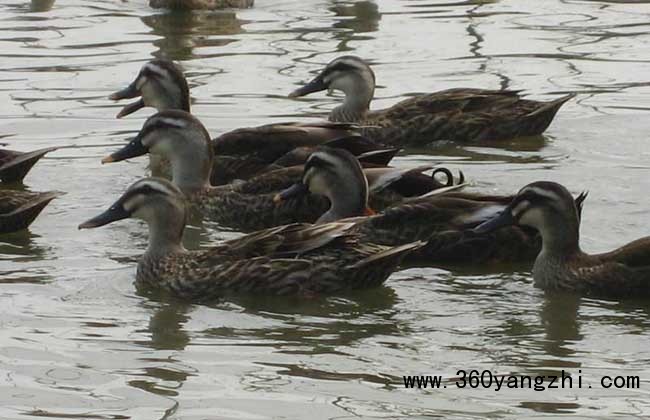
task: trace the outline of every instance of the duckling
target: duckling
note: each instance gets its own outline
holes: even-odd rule
[[[61,192],[47,192],[39,193],[11,190],[0,190],[0,234],[16,232],[27,228],[35,219],[40,213],[53,199],[64,194]]]
[[[22,152],[5,149],[0,149],[0,180],[7,183],[14,182],[21,182],[30,170],[44,155],[58,149],[55,147],[50,147],[28,152]]]
[[[254,0],[149,0],[150,7],[157,8],[175,9],[184,10],[218,10],[230,8],[248,8],[253,7]]]
[[[224,185],[236,179],[245,180],[268,169],[270,165],[297,147],[312,147],[329,142],[331,146],[344,147],[356,155],[384,147],[359,136],[357,127],[353,124],[322,121],[314,123],[298,123],[292,122],[271,124],[255,127],[240,128],[223,134],[213,140],[213,148],[216,159],[211,181],[211,185]],[[181,69],[173,62],[161,59],[155,59],[144,64],[136,78],[129,86],[110,95],[108,99],[119,100],[140,97],[137,101],[127,105],[117,114],[117,118],[122,118],[144,107],[152,107],[160,111],[175,109],[190,112],[190,99],[188,83]],[[167,168],[157,162],[153,162],[152,169],[159,174],[165,174]]]
[[[497,196],[462,193],[446,190],[435,191],[428,196],[418,197],[386,209],[381,213],[369,216],[367,189],[367,182],[355,157],[343,150],[331,149],[321,149],[311,155],[305,165],[301,182],[277,194],[275,200],[279,202],[309,192],[326,196],[332,205],[315,223],[338,221],[355,222],[355,230],[367,241],[393,246],[419,240],[428,242],[424,247],[406,257],[404,265],[452,266],[463,264],[492,264],[522,262],[532,262],[541,249],[541,239],[535,230],[527,227],[513,226],[499,231],[476,234],[472,229],[505,209],[512,200],[513,196]],[[584,196],[576,198],[578,209],[582,204]],[[347,173],[341,173],[341,168],[346,168]]]
[[[522,188],[503,211],[497,216],[475,228],[475,232],[480,234],[497,230],[505,226],[515,225],[532,227],[540,232],[543,244],[533,266],[534,285],[543,289],[568,291],[609,298],[640,297],[650,296],[650,237],[641,238],[611,252],[592,255],[583,252],[579,245],[580,207],[576,205],[567,189],[558,183],[542,181],[532,183]]]
[[[293,224],[253,233],[206,250],[187,251],[181,243],[187,216],[184,194],[166,179],[148,178],[136,182],[105,212],[79,225],[79,229],[94,228],[127,218],[135,218],[147,222],[149,230],[149,244],[138,264],[136,282],[140,285],[161,289],[184,299],[205,300],[232,294],[292,295],[311,296],[315,294],[334,293],[342,290],[374,287],[382,284],[397,267],[404,256],[421,246],[419,242],[397,247],[388,247],[359,241],[355,235],[349,232],[351,224],[337,223],[314,226],[310,225]]]
[[[374,141],[388,145],[423,145],[442,140],[458,142],[487,142],[541,134],[550,124],[559,108],[575,95],[568,95],[549,102],[543,102],[521,99],[518,91],[456,88],[406,99],[387,109],[376,111],[369,111],[375,88],[375,74],[365,61],[355,56],[342,56],[332,61],[308,84],[292,92],[289,96],[294,98],[325,90],[340,90],[346,95],[343,104],[333,109],[329,117],[330,121],[339,122],[357,123],[363,126],[361,133]]]
[[[289,168],[282,170],[282,174],[267,173],[242,184],[213,187],[209,182],[212,165],[212,150],[208,133],[200,121],[187,112],[176,110],[168,110],[156,114],[148,119],[139,133],[132,141],[121,149],[104,158],[103,163],[115,162],[149,153],[154,153],[168,160],[172,171],[172,182],[182,190],[196,209],[205,216],[223,226],[234,228],[243,231],[251,231],[296,222],[314,222],[330,205],[324,197],[315,195],[304,195],[294,200],[290,200],[278,205],[273,201],[274,193],[299,179],[302,170]],[[384,177],[377,181],[385,190],[385,186],[401,177],[393,175]]]

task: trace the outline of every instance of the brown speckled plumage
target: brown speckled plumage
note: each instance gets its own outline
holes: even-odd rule
[[[543,243],[541,251],[536,258],[533,270],[535,285],[543,289],[568,291],[608,298],[639,297],[650,297],[650,237],[641,238],[611,252],[591,255],[582,251],[579,244],[580,206],[575,204],[571,195],[565,187],[557,183],[541,181],[530,184],[521,189],[501,214],[477,227],[477,232],[486,232],[501,228],[510,229],[512,224],[532,227],[540,232]],[[582,194],[581,201],[587,196]]]
[[[181,241],[186,215],[185,197],[174,185],[163,179],[150,178],[137,181],[108,210],[81,224],[79,228],[94,228],[130,217],[139,218],[147,222],[149,227],[149,247],[138,264],[137,281],[139,285],[163,290],[182,298],[201,301],[234,294],[291,295],[308,296],[337,292],[342,290],[374,287],[383,283],[399,264],[405,255],[422,245],[418,242],[397,247],[389,247],[360,241],[359,236],[351,232],[352,223],[334,223],[319,225],[292,224],[253,233],[206,250],[188,251],[181,246]]]
[[[369,111],[375,88],[375,75],[371,68],[357,56],[342,56],[330,62],[319,75],[306,85],[292,92],[290,96],[297,97],[324,90],[342,90],[346,95],[343,104],[332,110],[329,117],[330,121],[356,123],[362,126],[362,134],[375,141],[389,145],[401,145],[420,146],[439,141],[470,142],[490,142],[540,134],[547,128],[562,105],[574,95],[568,95],[550,102],[544,102],[522,99],[517,91],[462,88],[450,89],[429,94],[418,95],[404,100],[387,109],[376,111]]]
[[[150,7],[157,8],[162,8],[186,10],[217,10],[229,8],[249,8],[253,6],[255,0],[149,0]]]
[[[34,165],[46,154],[57,149],[56,147],[50,147],[29,152],[22,152],[5,149],[0,149],[0,180],[4,182],[21,182]]]
[[[63,194],[59,192],[51,192],[37,193],[21,191],[7,190],[0,190],[0,233],[10,233],[25,229],[30,225],[51,200]]]

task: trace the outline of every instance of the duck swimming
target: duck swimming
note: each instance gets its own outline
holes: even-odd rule
[[[641,238],[611,252],[591,255],[582,251],[579,244],[580,210],[576,205],[567,189],[558,183],[542,181],[532,183],[522,188],[503,211],[499,215],[477,227],[474,231],[481,233],[490,232],[514,225],[532,227],[540,232],[543,244],[534,264],[533,271],[534,284],[542,289],[568,291],[609,298],[638,297],[646,297],[650,295],[650,237]]]
[[[44,156],[48,153],[58,149],[55,147],[49,147],[29,152],[22,152],[6,149],[0,149],[0,180],[7,183],[16,182],[21,182],[34,165]]]
[[[45,207],[54,199],[62,195],[62,192],[45,192],[41,193],[33,192],[10,190],[0,190],[0,234],[16,232],[28,228]]]
[[[449,266],[464,264],[478,265],[521,262],[532,262],[541,249],[541,238],[534,228],[514,226],[499,231],[476,233],[472,229],[505,209],[512,200],[513,196],[498,196],[462,193],[445,190],[433,192],[427,196],[414,198],[388,208],[379,214],[367,216],[368,201],[365,187],[366,181],[355,157],[343,150],[323,148],[312,154],[305,165],[302,180],[297,184],[279,193],[276,197],[277,202],[308,192],[326,196],[332,205],[316,222],[346,221],[355,223],[355,231],[370,242],[393,246],[418,240],[428,242],[425,246],[406,257],[404,265]],[[585,197],[580,195],[576,200],[579,209]],[[340,169],[353,167],[357,169],[344,174]]]
[[[277,205],[273,200],[275,193],[300,179],[302,168],[286,168],[264,174],[242,183],[214,187],[209,183],[213,154],[208,133],[199,120],[187,112],[176,110],[168,110],[156,114],[148,119],[136,137],[124,147],[103,159],[103,163],[115,162],[153,152],[169,161],[172,172],[172,182],[187,196],[190,203],[206,217],[224,226],[243,231],[251,231],[296,222],[314,222],[329,207],[326,197],[307,194]],[[415,183],[420,189],[428,187],[428,191],[441,187],[434,178],[414,173],[410,170],[399,170],[392,168],[371,168],[378,192],[372,196],[383,194],[377,203],[394,204],[393,200],[401,200],[400,192],[404,190],[407,196],[418,192]],[[401,182],[408,183],[401,189],[392,189],[388,187]]]
[[[352,124],[321,121],[313,123],[298,123],[292,122],[271,124],[255,127],[240,128],[223,134],[213,140],[212,144],[215,160],[211,181],[211,185],[223,185],[236,179],[245,180],[266,170],[296,148],[310,148],[327,143],[333,146],[345,148],[356,155],[384,147],[359,136],[357,127]],[[161,59],[155,59],[144,64],[133,82],[125,88],[110,95],[109,99],[116,100],[140,98],[134,102],[127,105],[117,114],[117,118],[121,118],[145,107],[152,107],[159,111],[172,110],[182,110],[190,113],[190,99],[188,83],[181,69],[173,62]],[[164,174],[164,168],[159,169],[158,164],[154,162],[154,170]]]
[[[168,181],[160,178],[147,178],[136,182],[106,211],[79,225],[79,229],[95,228],[127,218],[136,218],[146,222],[149,229],[149,245],[138,263],[136,279],[138,284],[166,291],[181,298],[201,301],[233,294],[290,295],[307,296],[337,292],[341,290],[367,288],[381,285],[397,267],[405,255],[421,246],[419,242],[397,247],[388,247],[359,241],[356,235],[349,232],[351,225],[344,223],[313,225],[292,224],[250,234],[206,250],[187,251],[181,243],[187,215],[185,197],[179,189]]]
[[[255,0],[149,0],[150,7],[183,10],[218,10],[230,8],[249,8],[253,6]]]
[[[490,142],[540,134],[547,129],[560,107],[575,95],[568,95],[549,102],[540,102],[521,98],[518,91],[457,88],[416,96],[402,101],[384,110],[370,111],[370,103],[374,97],[375,83],[375,74],[367,63],[359,57],[347,55],[334,59],[308,84],[292,92],[289,96],[294,98],[325,90],[339,90],[345,94],[344,102],[330,112],[329,120],[335,122],[356,123],[363,126],[361,133],[370,139],[386,145],[400,145],[419,146],[442,140],[458,142]]]

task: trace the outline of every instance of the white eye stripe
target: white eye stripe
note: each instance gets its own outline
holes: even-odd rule
[[[178,128],[187,128],[190,123],[187,120],[179,118],[163,117],[154,117],[149,121],[148,125],[162,124]]]
[[[547,189],[543,189],[535,187],[529,187],[524,190],[523,193],[528,192],[530,192],[534,194],[539,196],[544,197],[552,201],[559,201],[560,197],[554,192]]]
[[[162,77],[167,77],[168,75],[168,71],[152,63],[147,63],[143,68]]]
[[[521,213],[525,212],[530,206],[530,202],[526,200],[519,202],[511,211],[511,212],[514,217],[518,217]]]
[[[123,205],[124,209],[130,212],[134,211],[136,209],[144,202],[146,198],[145,195],[141,194],[136,194],[125,201]]]

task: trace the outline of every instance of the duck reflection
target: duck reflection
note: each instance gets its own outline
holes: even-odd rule
[[[545,292],[545,298],[540,309],[540,320],[545,332],[544,349],[546,354],[555,358],[564,359],[555,362],[557,367],[576,367],[581,365],[573,360],[566,360],[577,352],[574,350],[575,342],[583,339],[583,335],[580,332],[580,327],[578,319],[578,314],[581,301],[581,296],[567,293]]]
[[[153,14],[142,18],[143,23],[152,29],[152,33],[163,37],[152,43],[160,49],[154,55],[161,58],[179,61],[187,60],[195,57],[193,52],[194,48],[223,46],[235,42],[235,38],[216,37],[216,36],[233,35],[244,32],[242,26],[245,22],[237,18],[236,13],[229,11],[207,12],[197,12],[178,10],[171,10],[164,13]]]
[[[145,344],[155,350],[166,350],[183,351],[190,341],[190,337],[183,327],[188,320],[188,315],[191,305],[177,302],[157,302],[157,306],[150,320],[147,330],[151,338],[150,342]],[[128,382],[130,386],[161,396],[177,396],[180,388],[194,373],[186,370],[187,367],[172,357],[161,359],[152,359],[146,360],[152,364],[142,370],[145,371],[138,374],[138,378]]]
[[[335,1],[333,6],[328,9],[338,17],[343,17],[333,26],[337,28],[350,29],[355,33],[374,32],[378,30],[378,24],[381,18],[377,4],[372,1],[357,1],[353,2],[347,1]]]
[[[30,5],[30,11],[33,12],[41,12],[48,11],[51,9],[55,2],[55,0],[31,0]]]
[[[281,321],[282,325],[275,328],[270,327],[242,329],[227,327],[215,327],[205,332],[207,336],[241,340],[245,341],[251,338],[266,340],[281,348],[281,352],[296,354],[313,354],[336,353],[339,347],[352,345],[357,342],[377,335],[386,336],[402,335],[406,326],[395,319],[393,308],[397,300],[394,290],[387,286],[374,289],[351,292],[344,295],[306,299],[275,297],[245,296],[230,299],[230,301],[242,307],[247,313]]]

